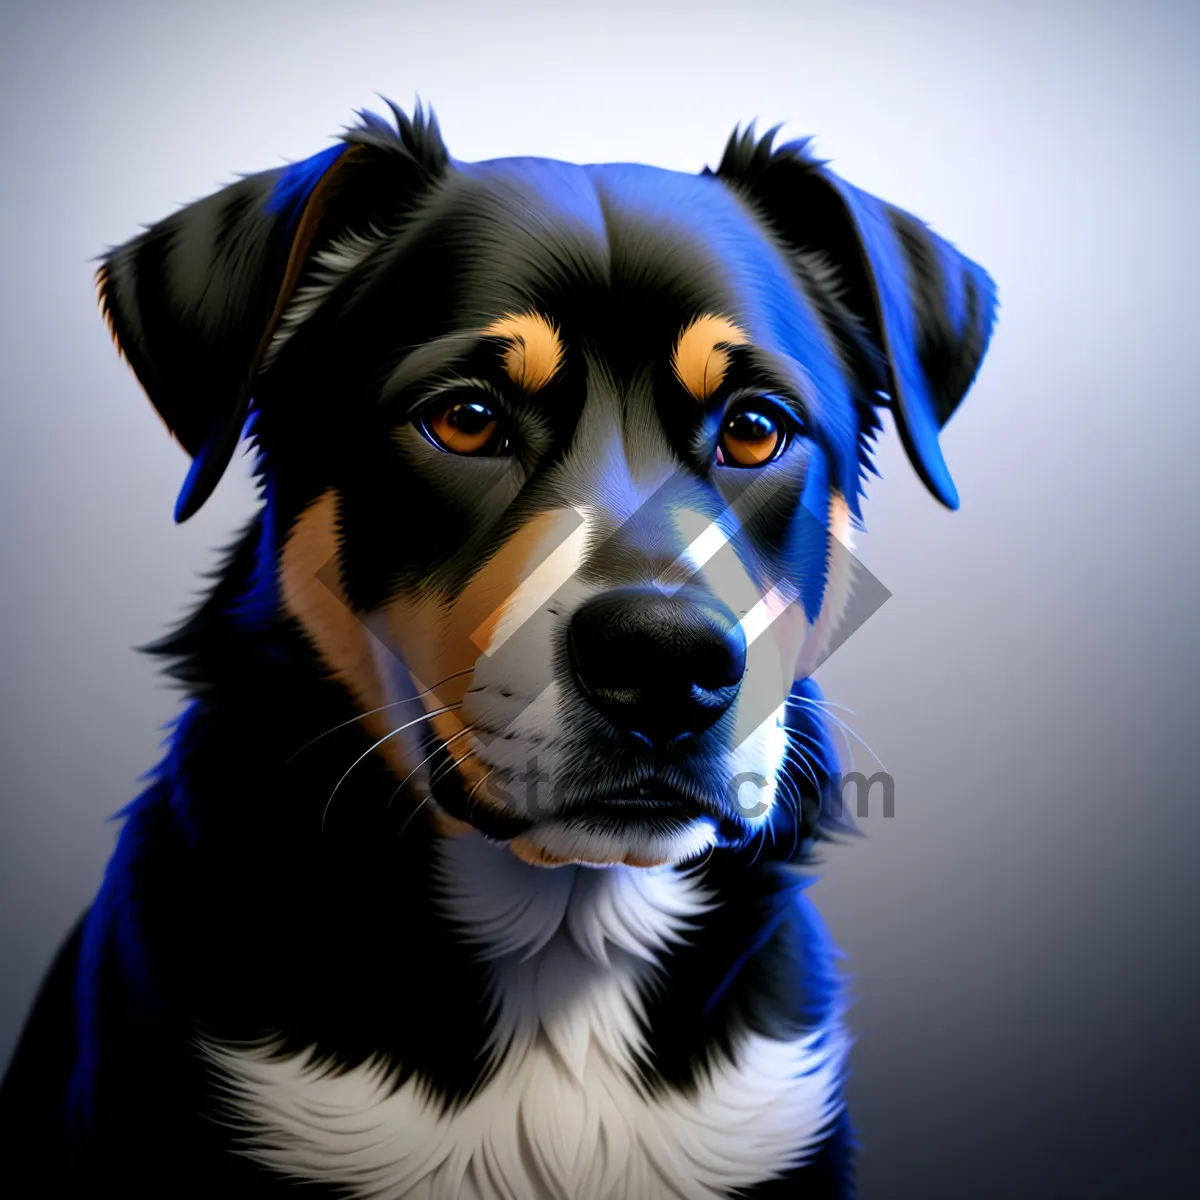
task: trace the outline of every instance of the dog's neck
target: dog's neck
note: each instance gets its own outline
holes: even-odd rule
[[[448,916],[483,961],[496,961],[515,955],[523,959],[535,958],[555,937],[566,937],[585,958],[602,966],[610,964],[610,949],[652,961],[659,952],[712,907],[712,898],[700,882],[698,872],[669,867],[645,869],[616,865],[607,868],[572,865],[550,868],[528,865],[502,847],[478,836],[441,839],[434,871],[436,891]]]
[[[522,1059],[540,1038],[549,1041],[568,1073],[582,1079],[590,1039],[600,1038],[599,1050],[620,1063],[644,1047],[636,1021],[645,1015],[639,998],[658,973],[664,955],[687,938],[718,902],[695,871],[569,865],[552,869],[527,865],[503,848],[475,837],[442,841],[435,870],[436,899],[467,946],[485,968],[494,1017],[488,1044],[488,1059],[493,1068],[506,1058]],[[628,1028],[607,1029],[602,1014],[626,1014]],[[594,1009],[598,1018],[584,1019]]]

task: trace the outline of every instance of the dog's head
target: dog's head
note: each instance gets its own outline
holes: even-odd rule
[[[296,623],[358,708],[399,783],[449,833],[484,832],[531,862],[674,863],[790,825],[786,839],[811,834],[825,746],[803,689],[844,608],[849,584],[848,546],[881,406],[890,408],[912,464],[938,500],[958,504],[937,436],[971,384],[988,343],[996,301],[989,276],[911,216],[846,184],[798,144],[734,133],[718,169],[695,176],[629,164],[581,166],[533,158],[461,164],[447,154],[434,119],[418,111],[391,124],[369,114],[330,150],[290,166],[246,177],[183,210],[107,256],[99,274],[101,301],[117,341],[160,415],[194,460],[176,512],[184,520],[210,494],[251,418],[267,506],[258,523],[258,567],[237,611]]]

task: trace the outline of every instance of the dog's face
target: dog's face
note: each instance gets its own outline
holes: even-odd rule
[[[526,861],[652,864],[687,861],[715,846],[738,846],[782,820],[811,827],[814,736],[796,728],[788,698],[813,669],[844,608],[850,583],[848,547],[879,405],[890,404],[913,465],[945,504],[957,503],[936,435],[971,383],[989,338],[995,300],[987,275],[910,217],[847,186],[795,147],[734,135],[718,172],[692,176],[633,165],[577,166],[533,158],[458,164],[420,113],[393,129],[372,116],[332,152],[231,185],[112,253],[101,270],[101,295],[116,338],[165,421],[195,458],[178,516],[194,511],[221,474],[251,409],[267,501],[252,592],[274,620],[294,621],[354,702],[399,785],[447,833],[503,838]]]

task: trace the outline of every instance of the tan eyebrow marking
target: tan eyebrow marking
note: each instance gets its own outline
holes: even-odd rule
[[[703,404],[721,384],[729,367],[729,355],[723,344],[734,345],[746,344],[748,338],[744,331],[728,318],[708,312],[697,317],[683,329],[672,353],[672,366],[677,377],[692,397]]]
[[[504,353],[503,365],[509,377],[526,392],[536,392],[547,384],[561,368],[564,351],[559,331],[550,319],[540,313],[529,312],[517,314],[508,314],[489,325],[484,331],[485,336],[504,338],[510,343]]]

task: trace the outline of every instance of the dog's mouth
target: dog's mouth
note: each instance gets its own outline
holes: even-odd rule
[[[432,785],[432,800],[448,815],[491,840],[505,843],[518,857],[542,867],[574,863],[597,866],[623,864],[644,867],[686,863],[711,851],[715,845],[739,841],[746,835],[745,821],[733,816],[695,784],[652,775],[570,795],[559,809],[543,816],[523,816],[501,811],[468,789],[456,772],[442,773]]]

